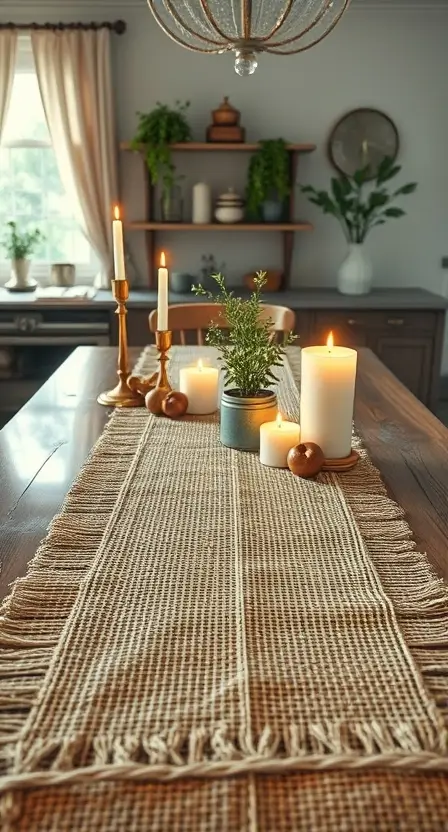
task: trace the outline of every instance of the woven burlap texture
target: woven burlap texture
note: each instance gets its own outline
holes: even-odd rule
[[[20,582],[6,605],[3,631],[6,677],[16,670],[20,688],[7,687],[3,741],[7,772],[1,788],[104,779],[171,779],[191,775],[216,778],[235,773],[376,765],[444,769],[447,765],[443,712],[444,674],[433,658],[427,685],[403,638],[405,633],[421,655],[424,672],[428,646],[445,647],[446,591],[419,554],[411,563],[421,580],[410,582],[410,571],[395,578],[396,564],[414,556],[403,514],[388,498],[366,456],[350,476],[321,475],[316,481],[302,481],[285,471],[261,467],[257,455],[237,453],[220,445],[217,417],[171,421],[136,412],[117,413],[54,524],[26,579]],[[287,416],[298,419],[298,392],[287,362],[278,389],[280,409]],[[175,384],[180,366],[208,350],[173,350],[171,373]],[[293,370],[297,374],[298,350],[289,353]],[[46,656],[51,657],[49,670],[39,679]],[[380,581],[390,570],[387,596]]]
[[[38,791],[6,791],[1,803],[5,828],[38,832],[82,832],[86,829],[96,832],[166,830],[251,830],[279,831],[293,829],[328,831],[346,829],[358,832],[406,830],[423,830],[433,832],[446,829],[447,778],[440,775],[406,775],[378,769],[403,766],[443,768],[445,759],[443,724],[447,703],[447,639],[448,608],[446,587],[433,573],[424,555],[417,553],[401,509],[388,498],[378,473],[355,437],[354,441],[361,453],[362,461],[354,471],[339,477],[328,475],[320,476],[316,483],[301,483],[286,472],[260,471],[260,476],[271,475],[276,479],[275,510],[281,512],[263,535],[257,527],[257,544],[251,542],[252,530],[241,519],[243,505],[258,506],[259,491],[252,497],[242,489],[232,505],[241,521],[238,552],[240,585],[250,589],[243,607],[245,629],[239,636],[245,635],[245,647],[250,669],[254,667],[253,657],[259,656],[274,669],[271,677],[263,679],[260,670],[248,687],[240,678],[231,679],[231,670],[235,664],[234,654],[230,651],[227,657],[228,671],[225,677],[238,690],[249,690],[250,697],[259,697],[261,690],[266,690],[256,711],[257,723],[252,723],[242,739],[229,737],[228,718],[218,725],[214,736],[226,737],[227,759],[222,744],[213,747],[205,741],[196,753],[185,742],[178,757],[170,757],[168,731],[157,736],[166,742],[148,750],[148,744],[124,742],[123,737],[112,736],[109,729],[96,744],[84,734],[55,737],[51,729],[51,751],[44,735],[38,736],[32,729],[36,714],[40,714],[43,703],[51,707],[40,724],[45,725],[52,707],[48,694],[58,665],[64,665],[67,653],[66,634],[72,630],[73,615],[82,598],[90,597],[88,590],[99,562],[99,554],[113,522],[116,504],[122,513],[129,495],[122,483],[132,478],[137,459],[142,454],[156,460],[165,459],[162,442],[176,443],[176,457],[182,450],[177,438],[180,424],[150,419],[143,411],[119,412],[115,414],[65,501],[61,515],[56,518],[26,577],[18,582],[4,606],[0,632],[2,649],[0,659],[0,739],[4,766],[9,773],[2,781],[3,791],[12,785],[28,787],[38,783],[33,778],[43,777],[43,783],[67,776],[68,786],[43,787]],[[340,538],[339,523],[347,514],[360,539],[357,544],[356,563],[344,573],[352,588],[346,588],[340,598],[334,587],[335,573],[339,573],[340,554],[328,571],[326,599],[321,618],[314,594],[315,574],[311,566],[320,571],[322,559],[326,568],[328,557],[324,554],[316,561],[316,551],[327,542],[320,523],[314,523],[309,533],[309,507],[301,491],[311,486],[314,494],[323,493],[325,502],[330,494],[344,510],[339,510],[333,532],[337,538],[339,548],[345,537]],[[400,681],[400,696],[406,695],[406,702],[397,708],[394,698],[390,710],[389,687],[375,713],[378,717],[384,704],[388,714],[378,722],[369,712],[367,722],[361,704],[378,690],[369,674],[366,684],[361,673],[353,679],[360,653],[366,662],[365,648],[355,643],[351,649],[350,642],[358,642],[358,622],[361,618],[363,631],[374,631],[386,621],[386,630],[399,656],[399,665],[406,667],[406,679]],[[121,673],[119,653],[109,664],[110,673],[104,676],[104,664],[100,666],[93,686],[94,700],[101,687],[103,695],[99,700],[111,711],[116,725],[117,699],[123,684],[128,687],[127,709],[131,698],[130,713],[141,712],[141,701],[131,688],[137,678],[139,692],[142,676],[145,690],[151,690],[146,681],[148,674],[144,668],[135,676],[135,668],[147,665],[148,655],[153,655],[153,643],[148,632],[134,642],[134,663],[128,662]],[[299,735],[298,726],[303,726],[303,714],[324,712],[324,721],[314,722],[301,738],[302,745],[295,746],[300,753],[294,760],[297,767],[318,768],[318,773],[258,777],[244,773],[237,780],[223,781],[222,776],[233,766],[248,765],[251,770],[277,764],[288,766],[292,762],[284,733],[280,738],[279,719],[274,696],[283,697],[283,690],[288,708],[300,715],[292,731],[286,730],[286,740]],[[114,542],[110,538],[108,560],[114,564],[114,579],[104,583],[95,627],[102,621],[105,630],[119,591],[126,599],[130,595],[125,577],[127,556],[121,554],[122,570],[118,575]],[[304,674],[311,666],[311,660],[299,674],[303,653],[308,650],[310,624],[314,614],[317,622],[310,630],[317,633],[326,655],[327,667],[319,662],[311,668],[318,671],[308,692],[318,692],[315,702],[309,703],[307,711],[300,697]],[[343,705],[332,723],[327,718],[338,709],[332,706],[331,669],[328,664],[339,652],[334,636],[335,632],[342,635],[342,657],[352,665],[342,683]],[[254,607],[269,594],[269,585],[278,592],[280,579],[288,594],[281,599],[277,621],[279,635],[278,650],[273,652],[265,642],[271,635],[276,618],[271,617],[271,602],[268,597],[267,610],[254,613]],[[158,464],[151,475],[154,480],[141,482],[143,515],[156,497],[159,506],[165,501]],[[275,532],[285,546],[293,533],[296,557],[287,558],[274,547],[275,562],[264,564],[259,554]],[[178,771],[182,777],[195,766],[202,766],[200,773],[216,779],[193,783],[181,779],[169,785],[147,784],[149,770],[163,780]],[[203,592],[195,607],[203,618],[208,615],[210,600],[217,597],[216,579],[222,577],[222,565],[218,560],[209,572],[211,593]],[[297,418],[297,393],[286,372],[286,381],[279,392],[284,414]],[[309,612],[297,608],[297,600],[290,596],[305,577],[313,588]],[[146,551],[154,552],[161,547],[154,538],[153,522],[171,524],[171,535],[178,534],[171,518],[159,511],[159,517],[151,522],[146,532]],[[164,626],[160,617],[164,611],[155,598],[153,616],[154,638],[169,635],[168,642],[172,644],[177,634],[168,633],[168,617]],[[216,520],[210,525],[210,505],[205,507],[208,526],[200,525],[201,552],[206,538],[212,552],[216,552],[212,533]],[[235,690],[227,694],[222,685],[217,692],[217,703],[210,705],[204,700],[204,710],[218,712],[225,696],[235,704]],[[202,490],[201,473],[208,474],[208,458],[207,454],[202,464],[187,469],[197,474],[193,497]],[[221,635],[230,636],[230,611],[234,621],[235,607],[225,610],[219,597],[222,612]],[[284,500],[282,488],[278,494],[278,483],[283,477],[291,488],[299,488],[296,501]],[[370,772],[321,771],[325,767],[362,766],[366,763],[376,767]],[[177,463],[173,471],[165,475],[165,490],[170,492],[179,476],[186,472]],[[146,590],[151,581],[147,563],[140,576],[142,604],[147,606]],[[137,625],[129,620],[120,638],[113,625],[114,637],[120,649]],[[176,562],[184,550],[182,541],[179,549],[171,548],[171,562],[175,584],[179,586]],[[364,571],[367,563],[367,573],[374,576],[367,600],[359,598],[359,589],[365,587]],[[256,736],[261,714],[275,711],[267,730]],[[299,371],[299,349],[289,351],[289,360],[296,379]],[[176,364],[189,363],[196,356],[196,351],[176,354]],[[186,586],[196,579],[192,573],[198,561],[196,553],[190,560],[190,569],[186,574]],[[149,370],[154,361],[154,355],[149,351],[142,357],[141,368]],[[218,505],[217,494],[212,488],[212,503],[222,517],[224,509]],[[209,656],[226,650],[222,641],[212,647]],[[380,671],[382,680],[389,673],[386,654]],[[94,778],[104,779],[112,772],[114,783],[94,783]],[[273,493],[272,480],[269,476],[269,488],[261,494],[263,500]],[[203,695],[203,685],[198,681],[193,689],[200,699]],[[260,628],[250,641],[247,637],[249,625]],[[247,755],[247,736],[255,746],[255,754]],[[158,649],[161,668],[171,661]],[[206,420],[207,431],[217,430],[215,420]],[[137,652],[143,643],[148,652],[138,661]],[[89,633],[84,649],[89,650],[95,636]],[[129,667],[134,668],[132,679],[122,681]],[[309,534],[312,557],[307,554],[306,534]],[[189,447],[190,456],[196,456],[202,448]],[[76,658],[77,672],[81,672],[83,656]],[[69,701],[68,709],[80,710],[74,699]],[[253,470],[249,469],[248,487],[253,485]],[[201,670],[205,659],[195,667],[195,677]],[[82,769],[82,753],[85,760],[95,760]],[[321,646],[313,641],[312,652],[319,652]],[[69,785],[73,778],[79,777],[81,785]],[[294,647],[283,644],[289,637],[294,640]],[[388,676],[388,686],[395,684],[394,676]],[[173,432],[160,436],[154,429]],[[173,518],[179,517],[178,507],[174,505]],[[248,567],[254,572],[252,580],[248,580]],[[186,531],[186,540],[192,540],[192,531]],[[262,627],[264,616],[268,616],[266,630]],[[180,691],[176,701],[184,707]],[[285,571],[281,579],[272,572]],[[92,728],[90,712],[85,722]],[[230,457],[246,456],[229,451]],[[236,481],[240,489],[241,479],[239,470]],[[409,707],[408,686],[413,695]],[[140,611],[135,619],[141,624],[142,616]],[[307,632],[301,630],[302,622],[306,622]],[[165,763],[150,763],[155,757]],[[109,652],[100,650],[105,661]],[[185,650],[184,661],[189,661],[189,653]],[[409,712],[414,713],[414,720],[409,722]],[[348,701],[354,695],[354,708]],[[136,781],[140,778],[145,782],[140,786]],[[29,748],[30,738],[36,749]],[[103,552],[103,566],[108,562]],[[172,623],[179,620],[177,611]],[[131,555],[130,565],[137,563]],[[247,543],[252,554],[247,556]],[[231,535],[235,532],[230,528],[226,533]],[[364,728],[359,737],[359,725]],[[387,596],[382,592],[378,577]],[[187,638],[180,641],[188,646]],[[196,706],[195,715],[202,709]],[[180,656],[180,647],[174,652]],[[189,763],[192,758],[200,762]]]

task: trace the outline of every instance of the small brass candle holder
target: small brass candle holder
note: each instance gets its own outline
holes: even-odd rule
[[[155,388],[168,393],[172,390],[168,377],[166,365],[169,360],[169,356],[167,354],[172,345],[172,332],[169,330],[162,331],[158,329],[155,334],[156,346],[159,352],[159,357],[158,359],[160,366],[156,381]]]
[[[115,280],[111,281],[113,296],[117,303],[116,313],[119,317],[119,332],[118,365],[117,373],[119,380],[118,384],[112,390],[101,393],[97,399],[98,403],[105,406],[116,407],[135,407],[144,405],[144,397],[136,390],[131,389],[127,380],[129,375],[128,362],[128,352],[126,318],[127,312],[126,305],[129,295],[129,285],[127,279],[123,280]]]

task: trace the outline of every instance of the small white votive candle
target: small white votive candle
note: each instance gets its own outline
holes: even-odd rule
[[[296,423],[283,420],[279,412],[275,421],[263,423],[260,428],[260,460],[263,465],[272,467],[287,468],[287,456],[290,449],[299,443],[300,439],[300,425]]]
[[[199,360],[196,366],[179,369],[179,390],[186,395],[189,403],[187,413],[194,415],[202,415],[214,413],[217,409],[218,403],[219,371],[217,368],[204,366],[202,360]]]

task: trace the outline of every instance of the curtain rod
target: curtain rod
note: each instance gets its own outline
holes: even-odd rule
[[[60,23],[22,23],[16,24],[11,22],[5,23],[0,23],[0,31],[5,29],[16,30],[42,30],[53,31],[76,30],[81,30],[85,31],[92,30],[96,31],[100,29],[105,28],[119,35],[123,34],[126,30],[126,23],[122,20],[108,21],[100,23],[93,22],[89,23],[78,22],[68,23],[58,22]]]

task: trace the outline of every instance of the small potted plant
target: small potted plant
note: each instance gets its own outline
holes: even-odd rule
[[[274,420],[277,412],[276,394],[270,388],[277,380],[274,369],[281,366],[285,347],[293,342],[296,336],[290,333],[285,336],[283,343],[278,343],[273,336],[271,320],[263,315],[261,294],[266,281],[266,272],[258,272],[254,280],[254,289],[248,300],[237,297],[226,289],[224,277],[220,274],[212,275],[219,290],[215,296],[200,285],[192,288],[199,295],[205,295],[211,300],[223,306],[222,318],[225,329],[220,327],[218,322],[210,325],[206,338],[208,344],[218,349],[224,369],[225,387],[221,401],[220,437],[223,445],[240,450],[259,450],[260,424]]]
[[[141,145],[145,145],[145,157],[152,185],[161,183],[161,198],[162,220],[167,222],[182,221],[182,196],[180,187],[177,183],[181,177],[175,174],[175,166],[172,160],[170,144],[187,142],[191,140],[191,130],[186,118],[186,112],[189,106],[189,101],[182,104],[176,101],[176,106],[173,110],[166,105],[157,102],[157,106],[149,113],[138,112],[139,121],[136,133],[130,145],[137,151]]]
[[[5,288],[11,291],[23,292],[28,291],[34,291],[37,286],[37,282],[28,276],[31,264],[29,257],[45,238],[39,229],[27,231],[20,231],[16,222],[10,221],[6,224],[7,230],[4,234],[2,242],[4,248],[11,261],[11,279],[5,284]]]
[[[284,202],[291,189],[288,153],[284,139],[261,141],[259,149],[252,155],[249,165],[246,192],[246,199],[248,214],[254,217],[262,217],[265,222],[278,222],[282,219],[284,212]]]
[[[379,165],[373,186],[368,184],[372,177],[369,166],[363,167],[350,176],[343,176],[331,179],[331,194],[325,191],[319,191],[311,186],[302,186],[302,192],[308,195],[311,202],[321,208],[325,214],[330,214],[340,221],[349,246],[348,256],[339,268],[338,277],[338,289],[341,293],[349,295],[367,294],[371,290],[372,274],[372,266],[365,250],[364,243],[367,236],[373,228],[385,224],[388,219],[405,216],[405,210],[389,204],[397,197],[413,193],[417,187],[417,183],[409,183],[390,193],[385,185],[400,172],[401,166],[395,164],[392,158],[386,156]]]

